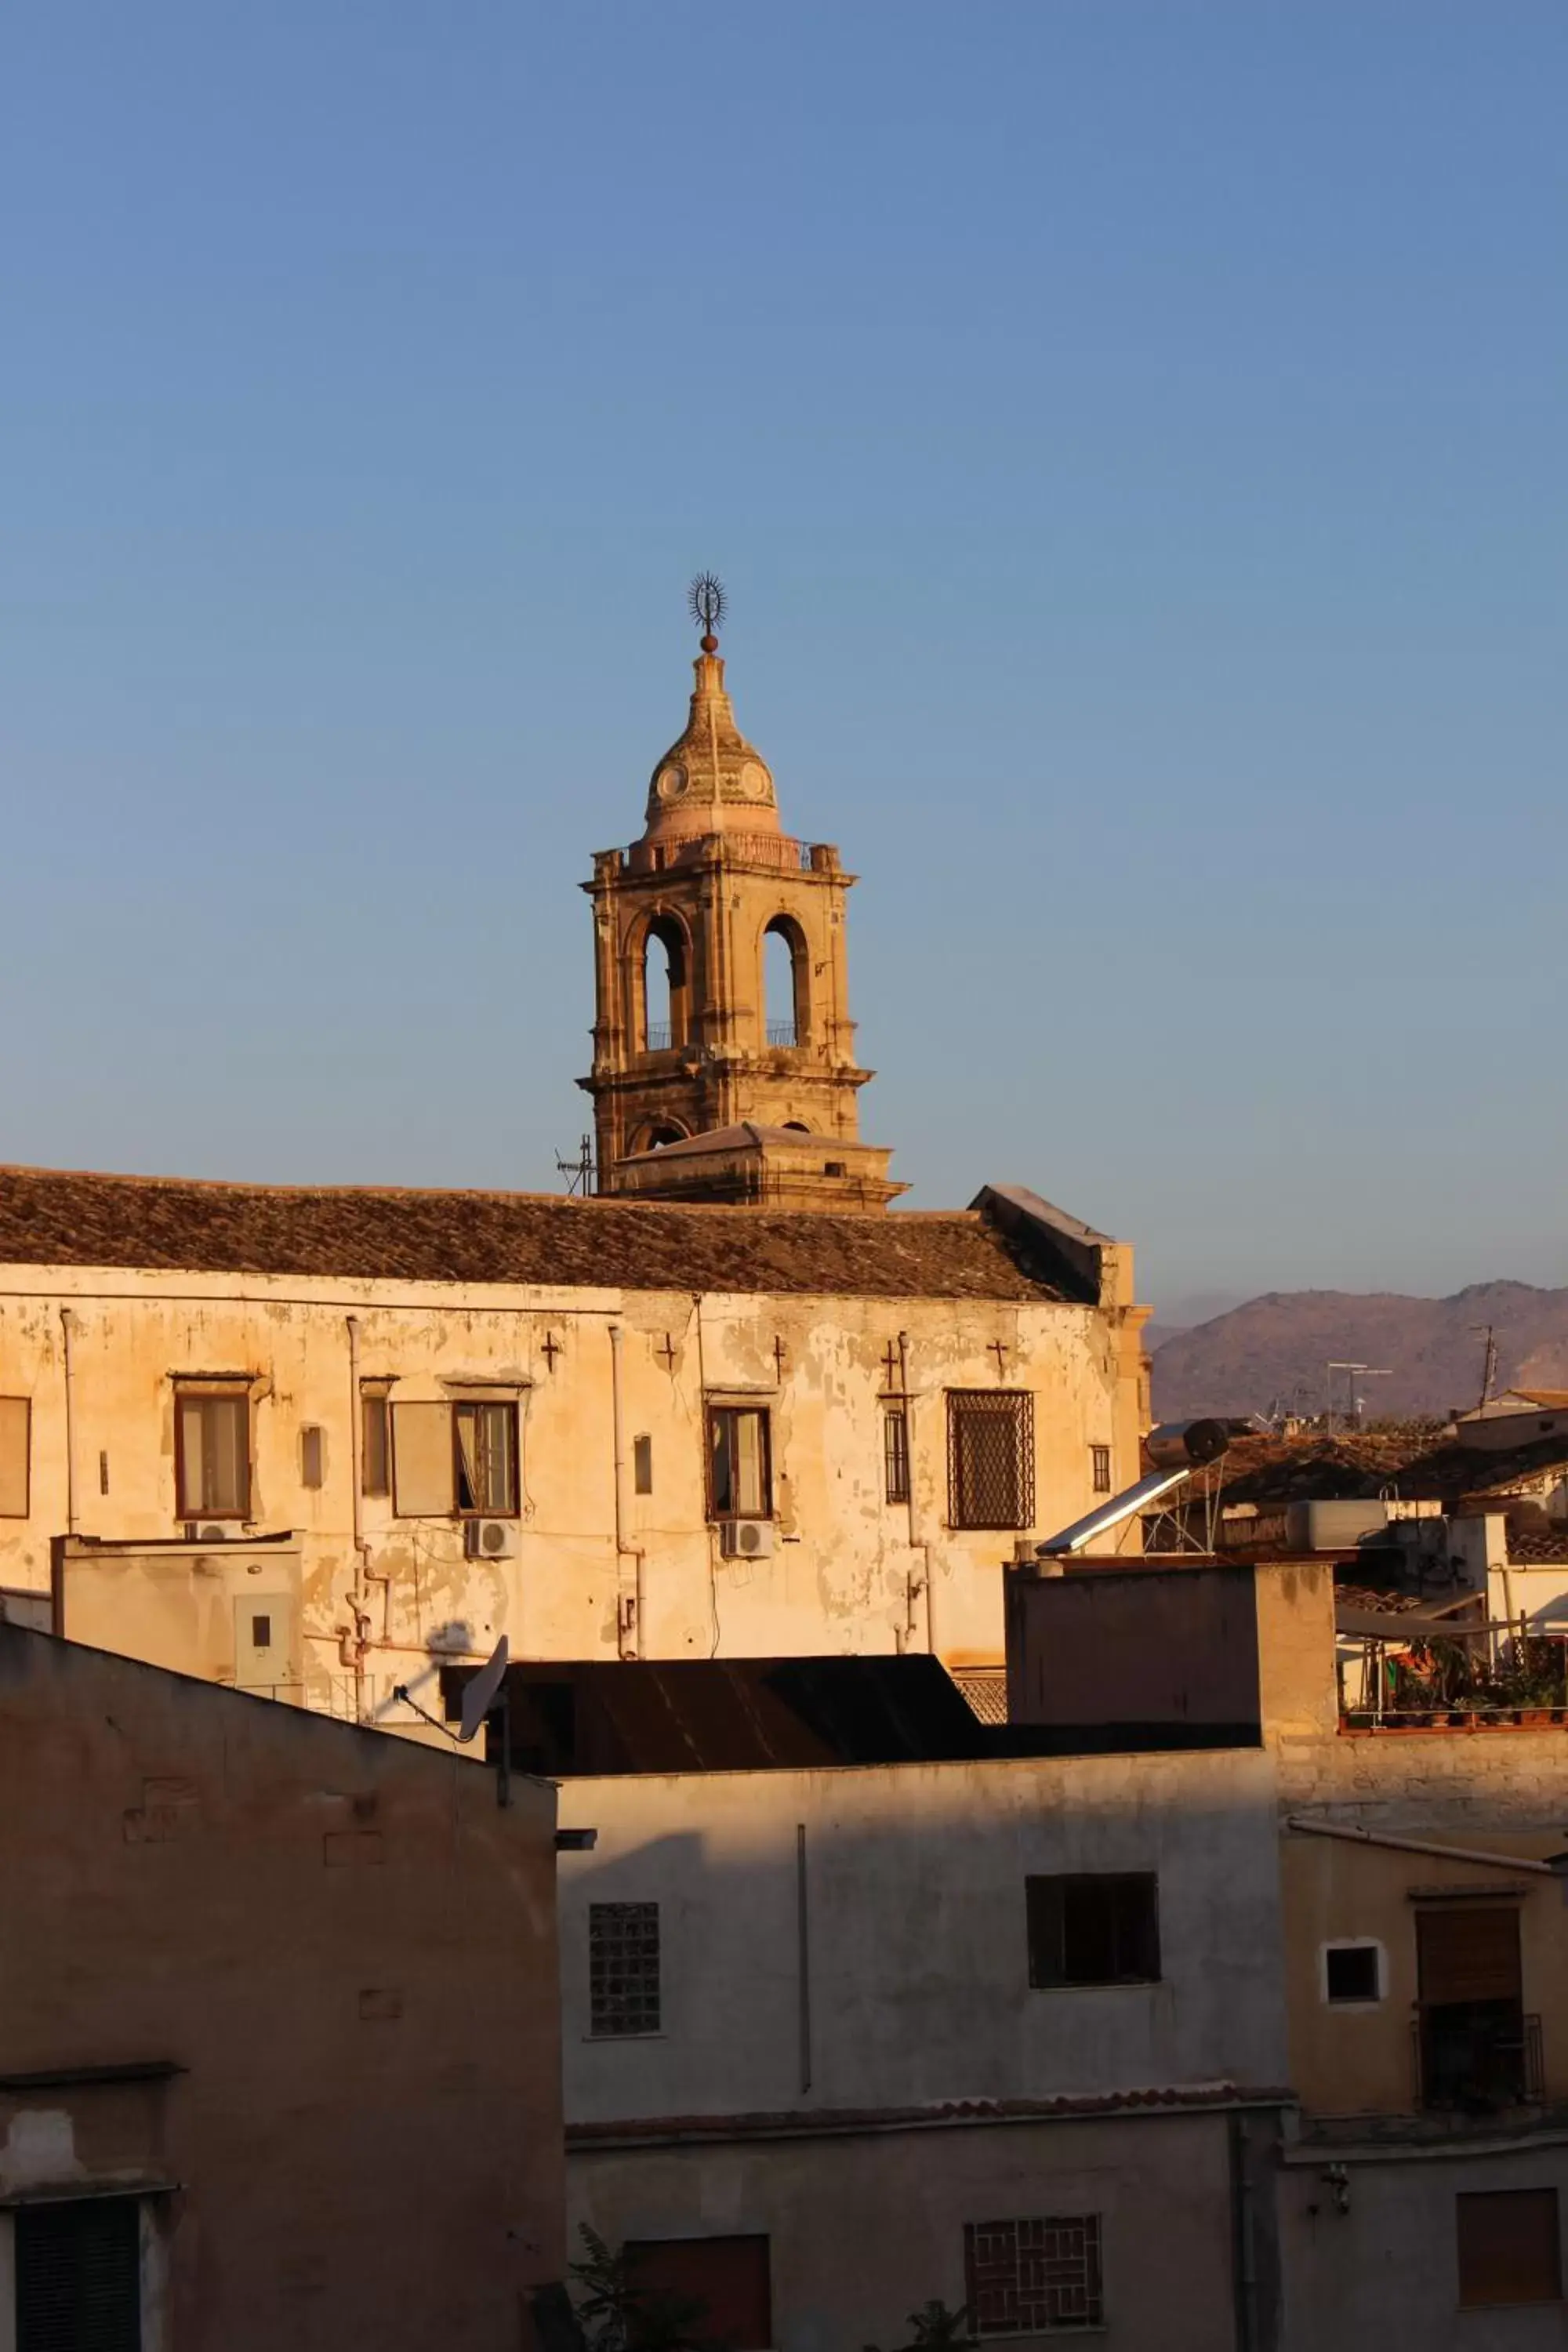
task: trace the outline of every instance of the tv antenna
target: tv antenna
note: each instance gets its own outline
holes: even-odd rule
[[[1471,1332],[1479,1336],[1484,1334],[1486,1344],[1482,1383],[1478,1409],[1482,1412],[1491,1399],[1497,1370],[1498,1349],[1494,1325],[1470,1327]]]
[[[565,1159],[557,1154],[555,1161],[558,1171],[569,1178],[567,1196],[593,1197],[595,1188],[595,1171],[592,1137],[585,1134],[581,1137],[578,1155],[575,1160]]]

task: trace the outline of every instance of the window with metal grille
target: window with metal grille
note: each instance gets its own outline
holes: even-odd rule
[[[222,1388],[180,1388],[176,1396],[175,1460],[178,1517],[186,1519],[206,1517],[244,1519],[249,1516],[250,1483],[250,1401],[248,1384]]]
[[[949,1520],[953,1528],[981,1529],[1028,1529],[1033,1526],[1035,1507],[1033,1395],[1027,1392],[952,1391],[948,1392]]]
[[[1104,2325],[1100,2216],[1092,2214],[1001,2221],[964,2225],[966,2302],[972,2326],[980,2335],[1094,2328]]]
[[[1152,1874],[1030,1875],[1025,1880],[1030,1986],[1037,1989],[1157,1982],[1161,1972],[1156,1874]]]
[[[1090,1446],[1092,1491],[1097,1494],[1110,1494],[1112,1487],[1111,1448],[1105,1444],[1094,1444]]]
[[[886,1499],[890,1503],[906,1503],[910,1496],[910,1475],[908,1422],[905,1409],[898,1407],[887,1411],[884,1415],[884,1455]]]
[[[709,1408],[710,1517],[716,1521],[740,1517],[767,1517],[772,1516],[770,1428],[767,1409],[717,1407]]]
[[[141,2352],[140,2208],[132,2197],[101,2197],[19,2207],[15,2218],[16,2352]]]
[[[1557,2303],[1562,2297],[1558,2196],[1554,2187],[1532,2189],[1458,2193],[1455,2202],[1459,2305],[1464,2308],[1500,2305]]]
[[[591,1903],[589,1910],[590,2031],[595,2037],[616,2037],[658,2032],[661,2021],[659,1925],[658,1902]]]

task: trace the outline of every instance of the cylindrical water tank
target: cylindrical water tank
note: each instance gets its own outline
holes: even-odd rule
[[[1218,1459],[1228,1450],[1229,1435],[1223,1421],[1207,1417],[1158,1425],[1144,1441],[1149,1461],[1158,1469],[1205,1465]]]

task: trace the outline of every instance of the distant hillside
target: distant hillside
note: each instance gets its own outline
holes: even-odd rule
[[[1152,1360],[1153,1408],[1157,1418],[1181,1418],[1205,1412],[1234,1413],[1266,1411],[1277,1400],[1310,1412],[1321,1410],[1329,1359],[1392,1367],[1392,1376],[1364,1383],[1368,1417],[1439,1415],[1479,1401],[1485,1342],[1473,1327],[1493,1324],[1498,1342],[1497,1386],[1568,1387],[1568,1291],[1500,1281],[1471,1286],[1447,1299],[1318,1291],[1267,1294],[1192,1328],[1158,1335]],[[1335,1376],[1335,1403],[1345,1398],[1344,1376]]]

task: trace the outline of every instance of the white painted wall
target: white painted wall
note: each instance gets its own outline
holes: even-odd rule
[[[1272,2087],[1287,2080],[1272,1765],[1261,1753],[1230,1751],[859,1769],[568,1780],[562,1787],[561,1824],[598,1830],[594,1852],[560,1857],[564,2074],[568,2122],[799,2109],[883,2107],[961,2099],[1046,2096],[1231,2080]],[[1163,1981],[1156,1985],[1036,1991],[1028,1986],[1024,1880],[1031,1873],[1157,1871]],[[593,1901],[654,1900],[660,1903],[664,2017],[658,2039],[589,2039],[588,1908]],[[805,1825],[811,2032],[808,2084],[801,2047],[797,1832]]]

